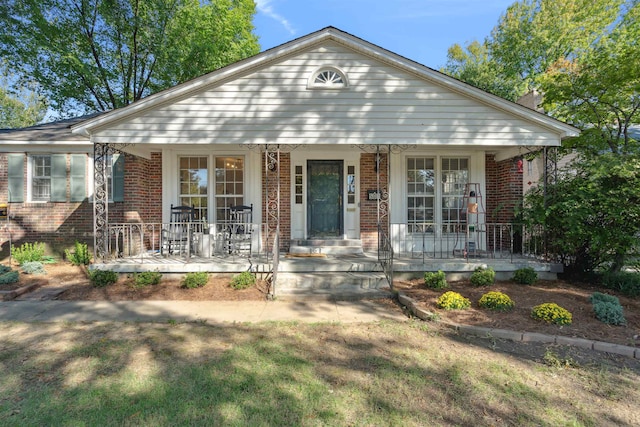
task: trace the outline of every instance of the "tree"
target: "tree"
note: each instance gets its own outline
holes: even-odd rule
[[[466,51],[456,44],[449,49],[448,62],[442,71],[473,85],[510,100],[515,100],[529,91],[540,88],[539,80],[556,61],[562,58],[573,58],[585,51],[619,19],[622,0],[522,0],[511,5],[502,16],[489,37],[482,43],[475,41],[467,46]]]
[[[0,128],[17,128],[31,126],[39,122],[43,119],[47,109],[47,105],[34,88],[33,85],[15,87],[15,81],[8,74],[7,70],[0,63]]]
[[[560,58],[540,80],[545,95],[544,106],[552,114],[560,119],[569,120],[583,127],[583,135],[571,143],[571,148],[579,148],[584,154],[597,155],[605,151],[623,155],[638,152],[639,146],[638,142],[632,138],[629,132],[630,127],[640,123],[640,48],[637,42],[640,38],[640,6],[637,1],[628,5],[620,19],[610,32],[601,36],[593,48],[584,54],[572,60]]]
[[[446,66],[442,68],[442,72],[481,89],[507,99],[515,101],[522,93],[524,89],[520,87],[521,83],[512,79],[509,80],[504,78],[505,73],[501,71],[499,64],[492,60],[489,54],[487,42],[481,43],[477,41],[473,41],[464,48],[458,44],[455,44],[448,49]]]
[[[638,0],[522,0],[510,6],[486,41],[486,54],[465,61],[451,62],[450,73],[483,88],[491,88],[497,81],[514,82],[516,95],[535,88],[544,95],[544,107],[548,114],[582,128],[581,137],[562,142],[565,149],[577,149],[578,157],[568,172],[546,188],[540,186],[527,197],[525,217],[530,223],[545,225],[549,253],[563,260],[570,272],[583,273],[599,269],[620,270],[627,258],[637,252],[640,233],[640,191],[640,144],[628,133],[631,126],[640,124],[640,45],[640,8]]]
[[[69,115],[69,109],[81,113],[119,108],[150,94],[193,78],[259,52],[257,38],[253,33],[252,19],[255,12],[255,3],[251,0],[6,0],[0,3],[0,55],[8,60],[10,67],[24,79],[33,78],[45,91],[54,109],[64,115]]]
[[[491,59],[500,66],[504,77],[510,80],[516,79],[526,84],[525,91],[539,87],[538,79],[545,74],[549,66],[561,58],[572,58],[589,49],[610,27],[620,17],[620,9],[625,0],[522,0],[511,5],[493,30],[488,42]]]

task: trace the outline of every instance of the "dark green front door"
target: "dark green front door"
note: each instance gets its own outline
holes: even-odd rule
[[[307,165],[307,184],[308,188],[307,215],[308,238],[334,238],[341,237],[343,233],[342,181],[343,173],[343,160],[308,160]]]

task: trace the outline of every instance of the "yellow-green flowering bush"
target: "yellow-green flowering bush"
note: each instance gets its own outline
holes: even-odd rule
[[[544,303],[533,307],[531,314],[534,319],[541,320],[559,325],[568,325],[572,323],[572,314],[565,309],[554,303]]]
[[[501,292],[495,291],[491,291],[486,293],[479,299],[478,303],[480,307],[486,308],[497,311],[507,311],[512,309],[515,305],[512,299],[507,295]]]
[[[470,300],[464,297],[458,293],[452,291],[448,291],[440,296],[437,301],[437,307],[443,309],[448,310],[461,309],[465,309],[470,307]]]

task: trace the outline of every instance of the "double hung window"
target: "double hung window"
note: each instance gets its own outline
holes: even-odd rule
[[[469,158],[439,157],[432,157],[408,157],[406,165],[407,177],[407,224],[409,233],[434,232],[436,223],[441,223],[445,232],[452,228],[448,227],[463,220],[461,214],[464,190],[469,181]]]
[[[212,162],[209,156],[182,156],[178,158],[179,166],[179,204],[194,207],[196,212],[196,218],[205,221],[212,221],[221,223],[229,221],[230,207],[244,204],[244,158],[239,156],[221,156],[213,157]],[[214,218],[209,217],[213,212]],[[211,206],[215,206],[212,211]]]

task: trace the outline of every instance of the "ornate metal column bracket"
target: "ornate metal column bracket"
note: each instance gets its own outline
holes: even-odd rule
[[[122,153],[122,149],[130,144],[114,144],[94,143],[94,188],[93,203],[94,225],[94,259],[106,262],[108,257],[109,230],[108,205],[109,198],[108,189],[108,175],[107,177],[108,163],[112,155],[116,153]]]

